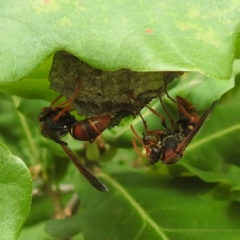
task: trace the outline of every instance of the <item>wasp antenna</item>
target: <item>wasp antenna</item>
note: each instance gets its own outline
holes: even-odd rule
[[[141,144],[144,148],[144,144],[142,140],[136,131],[131,124],[130,127],[133,133],[138,140]]]
[[[139,149],[136,143],[136,140],[133,136],[132,141],[132,143],[135,150],[140,157],[145,158],[147,157],[145,153],[144,155]]]

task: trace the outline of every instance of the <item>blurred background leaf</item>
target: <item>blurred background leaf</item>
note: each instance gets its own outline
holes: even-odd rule
[[[237,213],[240,205],[223,200],[216,200],[211,192],[216,188],[216,184],[207,184],[195,177],[179,178],[174,178],[167,176],[147,175],[141,171],[133,171],[125,166],[125,171],[113,173],[109,164],[107,168],[103,170],[106,172],[98,175],[110,187],[110,192],[106,194],[98,194],[94,189],[90,188],[84,183],[80,184],[77,178],[74,180],[76,188],[82,199],[81,209],[78,214],[68,219],[58,220],[52,220],[48,222],[46,228],[47,232],[57,239],[70,237],[80,231],[82,232],[87,239],[141,239],[149,238],[156,239],[218,239],[223,236],[230,240],[238,237],[240,224]]]
[[[0,145],[0,183],[1,187],[0,206],[0,239],[6,239],[13,240],[17,238],[20,232],[21,228],[25,222],[29,212],[31,203],[31,197],[32,189],[31,178],[29,172],[24,163],[21,159],[11,154],[11,153],[7,147],[1,144]]]

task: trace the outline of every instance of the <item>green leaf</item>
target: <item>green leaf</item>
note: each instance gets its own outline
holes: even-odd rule
[[[232,75],[230,79],[220,80],[212,78],[202,75],[198,73],[186,73],[179,81],[175,81],[171,84],[168,85],[168,89],[170,89],[169,94],[170,92],[171,97],[175,98],[175,96],[180,95],[180,96],[190,100],[197,108],[198,112],[204,112],[206,108],[208,108],[210,104],[216,100],[220,99],[223,94],[229,90],[234,87],[235,83],[236,72],[234,71],[239,71],[240,61],[236,60],[233,69],[234,73]],[[176,85],[172,87],[171,85]],[[169,100],[168,98],[168,102],[170,102]]]
[[[56,97],[60,95],[54,91],[49,89],[49,82],[47,81],[48,77],[48,73],[51,67],[52,61],[52,56],[45,61],[41,64],[41,66],[36,69],[29,75],[22,80],[11,84],[8,84],[0,83],[0,91],[19,96],[20,97],[34,99],[44,99],[49,101],[50,102]]]
[[[25,240],[29,239],[40,240],[53,240],[53,238],[48,235],[45,231],[45,226],[46,222],[41,222],[33,226],[25,228],[21,233],[18,239],[19,240]],[[76,236],[71,240],[85,240],[83,236],[80,234]]]
[[[153,239],[183,239],[188,240],[197,239],[236,239],[239,233],[240,222],[235,220],[239,218],[237,214],[240,205],[231,205],[226,201],[215,200],[209,196],[209,192],[214,188],[214,184],[210,185],[203,182],[196,178],[179,178],[174,180],[170,177],[151,176],[143,174],[143,172],[130,171],[126,169],[124,171],[109,175],[101,172],[98,176],[109,186],[110,190],[107,194],[99,194],[94,188],[89,188],[89,184],[82,184],[77,187],[82,200],[81,211],[77,215],[67,219],[59,220],[53,220],[48,223],[46,229],[48,233],[57,238],[61,237],[65,238],[74,235],[78,232],[83,232],[85,239],[93,240],[112,239],[122,239],[129,240],[136,239],[140,240]]]
[[[53,239],[49,237],[44,230],[45,224],[47,223],[43,222],[40,222],[32,226],[24,228],[19,237],[18,240],[34,239],[35,240],[51,240]]]
[[[0,183],[1,187],[0,206],[0,239],[2,240],[6,239],[10,240],[12,239],[16,239],[19,234],[20,230],[26,219],[28,215],[31,203],[31,196],[32,190],[31,177],[29,172],[27,168],[23,162],[17,157],[12,155],[8,148],[1,144],[0,145]]]
[[[87,143],[86,148],[86,158],[91,161],[98,161],[98,160],[100,156],[100,152],[98,146],[96,142],[92,142],[94,143]]]
[[[151,0],[143,2],[135,1],[90,1],[70,2],[66,0],[52,1],[42,1],[34,0],[29,3],[18,0],[10,0],[0,2],[1,23],[0,34],[1,58],[2,68],[0,72],[1,81],[7,83],[14,82],[28,75],[52,54],[58,50],[65,50],[75,55],[87,63],[97,68],[105,70],[113,70],[124,68],[139,71],[170,71],[181,70],[196,71],[220,78],[228,78],[231,73],[231,68],[235,53],[237,32],[240,20],[240,2],[236,0],[227,1],[221,0],[216,3],[212,1],[197,1],[191,0],[185,5],[180,0],[162,1]]]

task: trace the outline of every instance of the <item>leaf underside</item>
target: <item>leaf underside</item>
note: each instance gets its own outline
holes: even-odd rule
[[[164,1],[130,1],[113,2],[108,0],[103,2],[89,1],[70,1],[63,0],[55,1],[47,0],[26,2],[11,0],[0,2],[0,9],[1,16],[0,31],[0,47],[0,56],[1,64],[0,80],[4,83],[16,82],[29,74],[44,61],[57,50],[66,50],[92,66],[104,70],[114,70],[125,68],[136,71],[196,71],[220,78],[228,78],[231,72],[231,68],[234,57],[237,32],[240,19],[240,2],[236,0],[227,1],[222,0],[217,3],[210,1],[189,1],[185,4],[178,0]]]

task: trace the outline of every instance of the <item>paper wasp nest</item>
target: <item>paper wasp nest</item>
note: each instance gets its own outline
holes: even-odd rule
[[[114,71],[105,71],[94,68],[72,55],[64,51],[60,51],[55,54],[53,61],[52,68],[49,75],[50,87],[68,98],[70,98],[76,87],[76,79],[79,78],[80,82],[80,91],[77,97],[74,101],[73,107],[77,109],[79,115],[88,117],[112,113],[113,115],[109,128],[119,124],[119,123],[123,117],[131,115],[135,117],[144,106],[135,101],[132,100],[131,96],[140,100],[142,103],[147,104],[154,98],[161,96],[164,83],[166,84],[172,81],[175,77],[179,76],[182,72],[136,72],[125,69]]]

